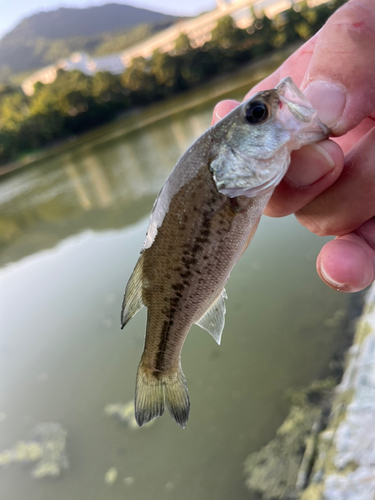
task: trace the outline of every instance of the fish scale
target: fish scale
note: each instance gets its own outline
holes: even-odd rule
[[[242,197],[241,204],[243,211],[240,218],[237,211],[233,211],[229,199],[216,191],[210,171],[204,165],[200,174],[181,189],[174,199],[152,246],[144,251],[143,274],[145,280],[156,285],[147,288],[144,293],[144,302],[148,309],[148,320],[146,334],[146,346],[157,344],[157,349],[147,349],[142,361],[147,366],[153,367],[157,370],[177,370],[179,363],[179,354],[189,329],[194,322],[198,320],[217,297],[223,288],[228,278],[228,271],[238,259],[235,248],[241,253],[249,235],[247,231],[251,218],[251,208],[254,204],[253,199]],[[193,207],[202,203],[201,197],[205,198],[206,191],[215,198],[210,199],[210,208],[204,212],[194,211]],[[176,207],[190,212],[188,221],[178,221]],[[164,276],[164,288],[160,290],[157,285]],[[167,341],[170,337],[174,340],[172,349]],[[202,182],[206,189],[191,189],[199,186]],[[172,254],[170,247],[170,241],[175,241]],[[196,192],[194,197],[189,196],[189,192]]]

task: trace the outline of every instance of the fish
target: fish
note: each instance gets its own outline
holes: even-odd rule
[[[135,417],[139,427],[162,415],[166,408],[178,424],[184,428],[189,417],[190,403],[186,380],[181,365],[181,349],[192,325],[196,324],[206,331],[220,344],[224,325],[227,295],[225,289],[231,271],[250,243],[269,199],[288,169],[291,151],[326,138],[330,135],[330,130],[318,118],[315,110],[288,76],[280,82],[276,88],[260,92],[238,106],[198,138],[179,160],[164,184],[153,206],[145,241],[138,261],[126,286],[121,315],[122,329],[143,306],[147,306],[147,323],[144,349],[136,376],[135,405]]]

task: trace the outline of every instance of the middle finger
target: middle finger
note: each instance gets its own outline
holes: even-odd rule
[[[321,236],[334,235],[343,235],[353,231],[375,215],[375,171],[374,167],[375,159],[375,128],[372,128],[346,155],[343,172],[336,182],[296,213],[297,220],[311,231]]]

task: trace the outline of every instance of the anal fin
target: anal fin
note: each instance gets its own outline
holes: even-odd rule
[[[139,259],[129,280],[126,287],[122,306],[121,317],[121,328],[124,328],[130,319],[145,305],[143,299],[142,291],[143,279],[143,264],[144,254],[142,254]]]
[[[195,323],[199,326],[207,331],[214,338],[218,345],[220,345],[222,332],[224,328],[225,318],[225,313],[226,311],[224,299],[227,299],[227,294],[224,288],[221,293],[201,318]]]

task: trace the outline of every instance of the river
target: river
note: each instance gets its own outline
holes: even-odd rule
[[[247,456],[271,440],[288,411],[284,395],[287,388],[304,386],[329,374],[329,362],[340,340],[342,322],[349,306],[349,297],[331,290],[320,281],[315,270],[315,260],[324,240],[311,234],[291,217],[280,219],[263,218],[253,242],[233,271],[227,286],[228,294],[226,324],[220,348],[207,333],[194,325],[182,352],[182,365],[188,381],[192,407],[187,429],[180,429],[167,413],[148,428],[135,429],[104,413],[107,405],[132,401],[136,371],[143,347],[146,314],[144,308],[121,332],[119,319],[124,288],[135,264],[145,236],[149,211],[164,180],[185,148],[209,126],[212,112],[212,92],[203,103],[189,107],[189,96],[184,98],[185,109],[123,134],[97,132],[95,137],[0,178],[0,453],[23,441],[39,423],[58,422],[67,432],[66,452],[69,466],[58,479],[32,477],[33,465],[12,464],[0,469],[0,498],[6,500],[169,500],[243,500],[252,498],[244,485],[243,463]]]

